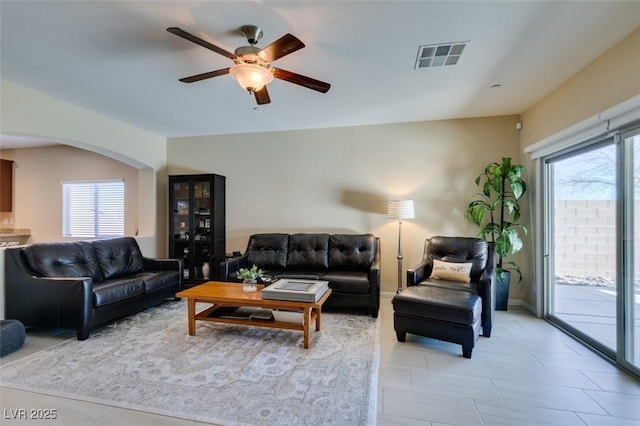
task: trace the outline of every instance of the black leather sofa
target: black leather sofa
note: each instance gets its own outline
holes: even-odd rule
[[[26,326],[60,327],[76,329],[78,340],[88,339],[91,330],[111,321],[137,312],[171,298],[183,288],[183,267],[180,260],[147,258],[143,256],[135,239],[130,236],[105,240],[45,243],[39,243],[24,247],[5,249],[5,313],[7,318],[19,320]]]
[[[246,252],[241,256],[229,259],[221,264],[221,279],[225,281],[240,281],[237,277],[237,271],[241,268],[249,268],[254,264],[265,271],[265,275],[273,279],[288,278],[326,280],[332,292],[324,307],[368,309],[374,318],[378,316],[380,296],[380,239],[371,234],[321,234],[301,233],[296,234],[274,233],[263,233],[250,236]]]

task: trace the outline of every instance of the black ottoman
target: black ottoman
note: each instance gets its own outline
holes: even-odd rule
[[[405,342],[406,332],[462,345],[463,357],[471,358],[472,350],[480,333],[482,306],[480,297],[476,294],[461,290],[457,290],[419,285],[408,287],[392,299],[392,303],[394,310],[394,327],[398,341]]]
[[[17,320],[0,320],[0,357],[3,357],[21,348],[25,340],[25,329],[22,323]]]

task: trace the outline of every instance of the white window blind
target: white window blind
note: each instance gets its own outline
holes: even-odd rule
[[[124,181],[89,181],[87,182],[63,182],[63,237],[94,238],[104,238],[124,235]]]

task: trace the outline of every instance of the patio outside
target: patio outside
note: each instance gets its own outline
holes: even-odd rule
[[[595,277],[588,279],[577,279],[573,277],[556,276],[555,295],[555,315],[572,326],[612,349],[616,351],[616,339],[617,335],[616,322],[616,292],[615,283],[608,280],[600,280]],[[634,334],[636,365],[640,354],[640,285],[636,282],[634,292],[635,296],[634,311]]]
[[[614,200],[556,200],[554,212],[555,226],[554,266],[555,272],[554,301],[554,315],[594,339],[615,351],[617,350],[616,281],[616,247],[618,243],[616,233],[616,206]],[[633,307],[634,363],[638,364],[640,360],[640,281],[636,280],[633,291],[634,295]],[[636,244],[635,252],[634,271],[637,279],[640,270],[640,247]],[[637,228],[635,235],[640,235],[640,227]],[[640,211],[640,205],[637,205],[636,212]],[[635,222],[640,225],[640,216]]]

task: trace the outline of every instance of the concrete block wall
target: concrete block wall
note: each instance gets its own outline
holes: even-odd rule
[[[598,277],[609,279],[615,279],[616,271],[616,204],[614,200],[556,200],[555,205],[555,272],[557,276]],[[636,202],[635,235],[640,235],[640,202]],[[635,265],[636,271],[640,271],[640,243],[635,250]]]

